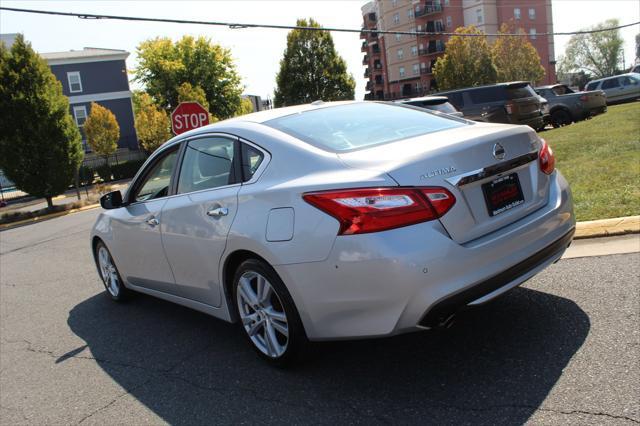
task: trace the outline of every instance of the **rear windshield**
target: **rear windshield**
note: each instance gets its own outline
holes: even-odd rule
[[[529,84],[524,86],[516,87],[508,87],[507,90],[508,95],[508,99],[517,99],[531,97],[535,97],[536,95],[533,89]]]
[[[467,121],[437,115],[401,105],[372,102],[363,102],[318,109],[273,119],[263,123],[315,146],[333,152],[342,152],[386,143],[466,125]]]

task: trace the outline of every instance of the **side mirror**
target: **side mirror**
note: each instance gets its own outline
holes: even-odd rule
[[[120,191],[114,191],[103,195],[100,199],[100,203],[103,209],[113,209],[118,208],[123,206],[122,195]]]

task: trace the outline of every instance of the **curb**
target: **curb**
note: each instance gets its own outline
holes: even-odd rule
[[[0,224],[0,230],[6,230],[11,229],[16,227],[20,227],[28,224],[35,223],[63,216],[70,214],[93,209],[101,206],[97,203],[95,204],[89,205],[78,208],[60,212],[44,215],[9,223],[4,224]]]
[[[603,237],[640,233],[640,215],[636,216],[632,216],[616,218],[577,222],[574,239],[581,239]],[[94,204],[71,210],[36,217],[6,224],[0,224],[0,230],[5,230],[67,215],[100,207],[99,203]]]
[[[576,232],[573,239],[578,239],[602,237],[640,233],[640,216],[630,216],[626,217],[578,222],[576,226]]]

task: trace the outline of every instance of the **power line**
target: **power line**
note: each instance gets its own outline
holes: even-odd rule
[[[260,28],[296,30],[341,32],[350,33],[371,33],[395,35],[396,34],[416,36],[435,36],[439,35],[452,36],[490,36],[494,37],[507,36],[529,36],[529,34],[523,32],[515,33],[500,33],[462,34],[451,32],[402,31],[369,29],[359,29],[282,25],[266,24],[238,23],[214,21],[184,20],[178,19],[141,17],[64,12],[6,7],[0,7],[1,10],[25,13],[75,17],[82,19],[100,19],[134,21],[200,25],[217,26],[225,26],[231,29]],[[589,34],[615,30],[640,24],[640,21],[632,23],[601,29],[585,30],[568,32],[536,33],[537,36],[572,35],[583,34]]]

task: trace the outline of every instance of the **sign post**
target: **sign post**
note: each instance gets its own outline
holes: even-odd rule
[[[177,135],[196,128],[204,126],[209,124],[209,114],[207,110],[197,102],[181,102],[171,114],[171,121],[173,133]]]

